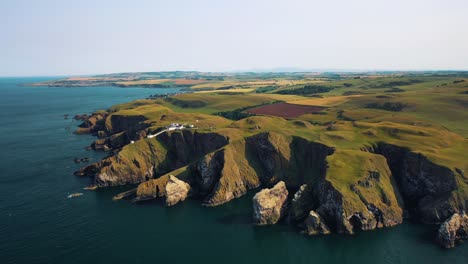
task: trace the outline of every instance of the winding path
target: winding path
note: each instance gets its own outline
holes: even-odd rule
[[[169,129],[165,129],[153,135],[148,135],[147,138],[153,138],[165,132],[169,131]]]

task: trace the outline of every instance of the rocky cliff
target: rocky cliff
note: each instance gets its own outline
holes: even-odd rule
[[[433,161],[420,153],[395,145],[383,143],[360,149],[336,149],[323,143],[315,142],[300,137],[277,132],[264,132],[243,137],[238,135],[234,141],[223,132],[207,132],[201,133],[191,130],[164,133],[153,139],[142,138],[148,126],[145,118],[137,115],[128,119],[111,114],[106,120],[105,132],[108,136],[95,142],[94,147],[105,146],[117,150],[116,154],[80,170],[75,174],[94,176],[94,186],[101,187],[139,183],[139,187],[127,193],[135,196],[135,201],[166,197],[166,205],[172,205],[183,201],[191,195],[207,206],[216,206],[237,198],[258,187],[269,188],[257,195],[253,202],[254,222],[260,224],[273,224],[283,217],[290,223],[299,226],[308,235],[325,234],[332,232],[351,234],[356,232],[394,226],[401,223],[405,215],[429,223],[440,223],[455,213],[465,210],[467,202],[463,190],[465,185],[463,171]],[[242,133],[241,129],[232,128],[229,133]],[[275,187],[283,190],[276,195]],[[129,144],[132,139],[136,140],[134,144]]]
[[[227,144],[229,139],[227,137],[214,133],[199,133],[192,131],[186,130],[181,132],[174,132],[166,135],[162,135],[156,139],[144,139],[136,141],[134,144],[129,144],[125,146],[114,156],[109,157],[99,162],[79,170],[76,174],[94,176],[94,184],[99,187],[131,184],[143,182],[177,169],[194,161],[206,154]]]
[[[457,181],[457,178],[464,178],[456,176],[461,173],[456,170],[435,163],[419,153],[411,151],[405,147],[401,147],[384,143],[379,143],[371,150],[385,156],[398,184],[399,189],[404,199],[407,208],[414,218],[426,223],[439,223],[450,217],[452,214],[466,210],[467,201],[460,197],[455,191],[462,192],[461,186],[467,183]]]
[[[383,156],[361,151],[335,151],[331,148],[321,144],[310,142],[300,138],[274,133],[262,133],[226,145],[209,153],[190,163],[191,159],[185,159],[186,155],[177,155],[179,162],[185,161],[185,166],[170,174],[186,181],[205,205],[212,206],[221,204],[243,195],[251,189],[261,186],[271,186],[281,181],[285,182],[285,187],[294,193],[288,213],[292,222],[301,223],[314,210],[323,220],[323,224],[340,233],[352,233],[358,230],[368,230],[396,225],[402,222],[403,217],[402,202],[396,189],[394,180]],[[165,185],[168,179],[166,175],[143,183],[137,189],[137,200],[153,199],[165,195]],[[350,171],[339,164],[339,160],[352,155],[358,171]],[[176,138],[181,136],[172,134],[160,139],[167,144],[173,141],[168,138]],[[108,170],[104,167],[96,175],[97,183]],[[129,174],[117,174],[127,178]],[[347,179],[342,183],[341,178]]]

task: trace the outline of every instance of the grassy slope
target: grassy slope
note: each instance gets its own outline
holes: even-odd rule
[[[397,193],[394,188],[394,181],[391,177],[391,173],[384,157],[376,154],[348,149],[349,150],[338,150],[327,158],[329,168],[327,172],[326,179],[331,182],[336,189],[347,198],[344,200],[346,213],[350,215],[356,212],[362,212],[366,211],[366,204],[362,201],[367,201],[372,203],[379,208],[384,208],[388,206],[393,212],[401,214],[400,202]],[[369,172],[377,172],[379,176],[379,180],[373,179],[369,179]],[[369,182],[369,187],[360,186],[359,182],[365,181]],[[354,192],[350,186],[353,186]]]

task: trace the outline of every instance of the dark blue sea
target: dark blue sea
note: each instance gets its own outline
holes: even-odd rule
[[[18,86],[19,84],[40,81],[49,78],[0,78],[0,263],[219,263],[419,263],[468,263],[468,245],[463,245],[451,250],[443,250],[433,243],[435,231],[433,227],[407,223],[395,228],[362,233],[352,236],[305,237],[289,226],[254,227],[250,223],[252,195],[248,195],[225,205],[213,208],[202,207],[198,201],[192,200],[167,208],[158,203],[133,204],[127,201],[112,201],[112,197],[126,188],[113,188],[95,191],[81,190],[92,180],[72,175],[81,166],[73,161],[75,157],[89,157],[94,162],[103,157],[104,153],[84,150],[94,138],[88,135],[76,135],[72,133],[79,123],[70,119],[64,119],[64,114],[87,113],[139,98],[144,98],[151,94],[177,92],[175,89],[125,88],[105,87],[59,88]],[[67,195],[74,192],[84,192],[83,196],[67,200]]]

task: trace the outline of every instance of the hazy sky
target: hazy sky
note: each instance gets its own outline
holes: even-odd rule
[[[0,0],[0,75],[62,75],[141,71],[182,70],[219,71],[270,69],[282,67],[292,67],[306,69],[347,69],[351,70],[396,69],[468,69],[468,0],[286,0],[282,1],[270,0],[188,0],[108,1],[82,0],[76,1],[54,0]]]

